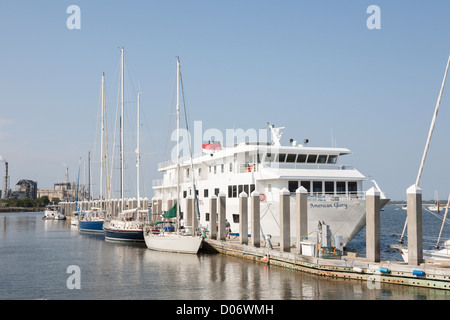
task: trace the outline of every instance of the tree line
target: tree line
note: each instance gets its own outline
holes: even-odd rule
[[[43,196],[36,199],[32,199],[27,197],[20,199],[2,199],[0,202],[2,207],[15,207],[36,208],[42,208],[46,206],[50,203],[48,196]]]

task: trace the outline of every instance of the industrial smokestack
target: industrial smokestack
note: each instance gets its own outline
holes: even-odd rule
[[[7,199],[8,197],[8,162],[5,161],[5,171],[4,182],[3,195],[3,199]]]

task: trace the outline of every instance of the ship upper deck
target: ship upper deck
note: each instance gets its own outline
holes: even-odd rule
[[[351,154],[350,150],[346,148],[314,147],[306,147],[301,145],[293,146],[277,146],[265,144],[247,143],[241,143],[232,147],[226,147],[212,152],[197,154],[192,157],[182,157],[179,161],[181,167],[188,166],[192,164],[227,162],[227,159],[233,158],[243,163],[269,163],[273,166],[278,164],[281,166],[292,168],[305,164],[330,165],[336,165],[340,156],[344,155]],[[172,169],[176,166],[177,160],[169,160],[158,165],[158,170],[161,171]]]

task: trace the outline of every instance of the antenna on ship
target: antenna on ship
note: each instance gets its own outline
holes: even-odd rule
[[[281,146],[280,141],[282,137],[283,133],[282,134],[281,129],[283,129],[286,127],[280,127],[276,128],[273,124],[271,125],[268,121],[267,124],[269,127],[271,131],[272,137],[272,145],[277,146]]]

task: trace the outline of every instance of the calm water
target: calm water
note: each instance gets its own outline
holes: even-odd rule
[[[67,221],[42,220],[43,213],[0,213],[0,299],[90,299],[215,300],[291,300],[296,299],[317,300],[362,299],[366,300],[381,299],[450,299],[450,293],[445,291],[384,284],[375,289],[362,281],[329,279],[278,267],[254,263],[217,254],[182,255],[149,251],[144,245],[114,243],[106,241],[102,235],[81,233]],[[388,206],[382,213],[382,259],[401,260],[399,254],[386,248],[397,240],[391,233],[401,233],[406,213],[397,206]],[[66,271],[71,264],[80,267],[80,289],[67,289],[67,279],[72,275]],[[440,221],[424,213],[424,234],[438,235]],[[348,245],[352,249],[364,253],[365,230]],[[448,232],[444,238],[449,238]]]

